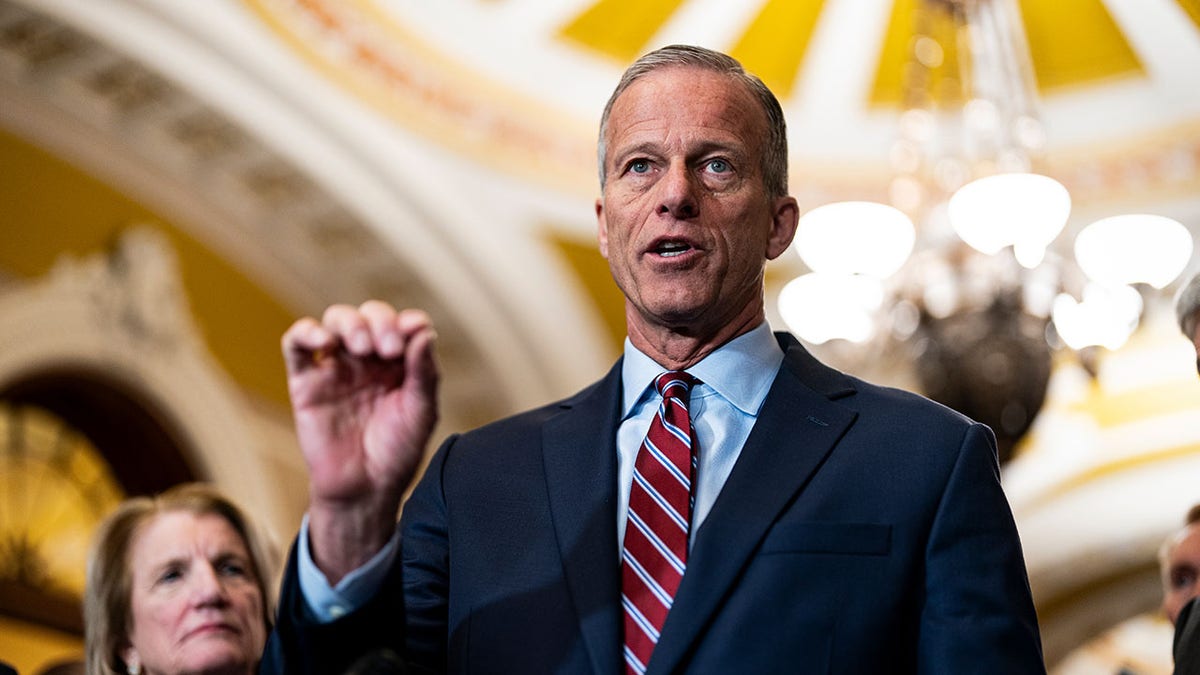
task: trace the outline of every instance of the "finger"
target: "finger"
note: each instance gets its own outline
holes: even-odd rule
[[[327,307],[322,319],[322,325],[338,339],[347,352],[355,356],[368,356],[374,352],[374,347],[367,321],[357,308],[347,305],[340,304]]]
[[[396,323],[405,343],[404,350],[407,358],[411,343],[415,337],[426,331],[433,331],[432,322],[428,314],[423,311],[414,309],[406,309],[397,316]]]
[[[406,386],[413,386],[419,389],[431,400],[436,396],[437,385],[439,378],[439,373],[435,356],[436,332],[427,322],[424,327],[414,334],[409,340],[405,354]]]
[[[397,312],[392,306],[384,302],[376,300],[370,300],[359,306],[359,312],[364,318],[367,324],[374,347],[379,356],[385,359],[394,359],[402,355],[405,341],[405,336],[401,333],[397,320]]]
[[[421,310],[417,309],[405,309],[396,316],[396,323],[399,329],[406,339],[410,339],[420,332],[426,330],[432,329],[432,321],[428,314]]]
[[[289,372],[299,372],[319,360],[320,356],[333,350],[337,343],[336,338],[312,317],[304,317],[293,323],[281,338],[281,345],[286,367]]]

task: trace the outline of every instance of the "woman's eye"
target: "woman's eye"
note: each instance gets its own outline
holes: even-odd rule
[[[168,568],[159,575],[157,579],[157,583],[170,583],[181,579],[183,575],[181,570],[177,568]]]
[[[219,565],[218,569],[220,574],[226,576],[243,577],[247,575],[247,571],[245,566],[241,564],[232,562],[226,562]]]

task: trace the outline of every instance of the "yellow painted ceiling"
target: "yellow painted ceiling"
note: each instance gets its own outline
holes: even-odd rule
[[[597,0],[562,29],[562,36],[612,58],[621,63],[627,63],[637,58],[654,35],[683,4],[686,0],[648,0],[632,4],[621,0]]]
[[[1200,0],[1177,0],[1194,24],[1200,27]]]
[[[821,10],[824,5],[823,1],[796,2],[792,0],[768,0],[730,52],[751,72],[755,72],[780,98],[787,98],[791,92],[803,60],[805,48],[809,42]]]
[[[284,406],[287,402],[284,371],[278,340],[294,318],[275,300],[240,273],[231,263],[176,227],[165,218],[77,168],[5,132],[0,132],[0,231],[4,236],[0,249],[0,270],[20,278],[32,279],[45,275],[61,255],[81,257],[100,252],[113,244],[123,229],[143,224],[165,233],[177,254],[183,284],[192,313],[209,348],[226,371],[247,391]]]
[[[1038,87],[1042,93],[1118,77],[1144,75],[1144,71],[1132,48],[1126,40],[1101,0],[1020,0],[1019,4]]]
[[[1119,77],[1144,75],[1140,61],[1101,0],[1017,0],[1038,89],[1043,94],[1061,89]],[[815,28],[826,5],[824,1],[766,0],[730,50],[750,70],[760,75],[782,100],[790,97]],[[875,105],[894,105],[904,100],[904,65],[910,60],[914,39],[922,34],[934,38],[943,49],[945,69],[958,70],[967,33],[956,29],[949,3],[926,0],[894,0],[868,103]],[[648,49],[656,34],[674,17],[684,3],[680,0],[628,3],[617,0],[596,0],[563,26],[560,37],[626,64]],[[1177,0],[1193,21],[1200,25],[1200,0]],[[948,88],[934,86],[935,94]]]

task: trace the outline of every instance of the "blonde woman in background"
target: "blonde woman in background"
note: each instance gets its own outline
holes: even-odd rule
[[[239,508],[210,485],[188,484],[173,488],[156,497],[135,497],[124,502],[99,526],[89,559],[84,604],[87,671],[89,675],[168,675],[181,672],[253,674],[263,651],[273,612],[270,590],[279,558]]]

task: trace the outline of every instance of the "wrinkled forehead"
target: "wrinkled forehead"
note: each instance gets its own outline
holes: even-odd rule
[[[1200,564],[1200,523],[1194,523],[1178,531],[1171,541],[1168,552],[1168,557],[1170,561],[1181,560],[1193,560]]]
[[[612,143],[630,130],[667,125],[683,125],[728,131],[752,145],[759,145],[767,135],[768,125],[766,113],[746,82],[738,76],[687,65],[663,66],[634,80],[614,101],[606,127],[606,142]]]
[[[171,508],[154,513],[139,525],[130,546],[130,555],[136,550],[145,553],[165,553],[169,550],[174,553],[198,547],[202,549],[234,549],[240,552],[246,550],[246,543],[235,527],[223,515],[209,511],[184,508]]]

